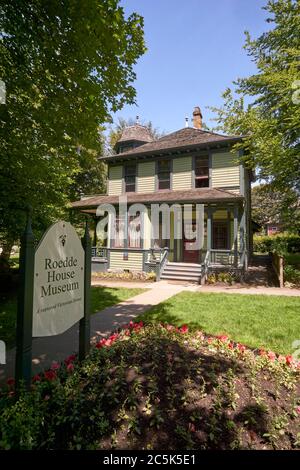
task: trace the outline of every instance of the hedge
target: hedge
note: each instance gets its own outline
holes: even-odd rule
[[[255,252],[265,253],[274,252],[279,254],[290,253],[295,253],[300,252],[300,236],[296,234],[291,234],[284,233],[271,236],[264,236],[254,235],[253,240],[253,247]]]

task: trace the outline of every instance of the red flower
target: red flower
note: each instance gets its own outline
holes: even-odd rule
[[[96,345],[96,348],[99,349],[100,349],[105,345],[106,341],[106,339],[105,338],[101,339]]]
[[[285,359],[286,359],[286,364],[290,366],[292,365],[294,361],[293,360],[293,356],[291,355],[287,355]]]
[[[238,350],[243,353],[246,349],[247,348],[243,345],[239,343],[237,345]]]
[[[72,354],[74,355],[71,355],[67,358],[64,360],[65,364],[67,365],[75,361],[76,359],[76,355]]]
[[[229,342],[228,347],[229,349],[233,350],[234,348],[234,344],[231,342]]]
[[[270,361],[274,361],[275,360],[277,356],[276,355],[273,351],[269,351],[267,355],[270,360]]]
[[[229,338],[227,335],[220,335],[216,337],[222,342],[227,342]]]
[[[46,380],[51,381],[56,380],[57,376],[55,372],[52,370],[48,370],[50,371],[46,371],[44,374]]]
[[[210,344],[213,342],[213,338],[211,337],[210,336],[207,340],[207,343]]]
[[[15,384],[15,379],[11,377],[9,378],[8,378],[6,382],[8,386],[14,386]]]
[[[67,371],[69,372],[73,372],[74,368],[74,364],[73,363],[69,363],[67,366]]]
[[[261,349],[260,351],[259,349],[259,355],[262,356],[266,356],[267,354],[265,350]]]
[[[38,374],[36,374],[32,379],[32,381],[33,383],[38,382],[42,381],[41,380],[41,376]]]
[[[54,361],[53,361],[51,366],[51,370],[54,371],[60,369],[60,364],[58,362]]]
[[[180,333],[184,334],[188,332],[188,328],[187,325],[184,325],[179,329]]]
[[[195,430],[195,425],[193,423],[189,423],[188,426],[189,431],[191,432],[195,432],[196,428]]]

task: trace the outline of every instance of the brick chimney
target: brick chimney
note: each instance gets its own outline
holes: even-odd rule
[[[200,109],[198,106],[194,108],[193,115],[193,127],[197,129],[201,129],[202,127],[202,114]]]

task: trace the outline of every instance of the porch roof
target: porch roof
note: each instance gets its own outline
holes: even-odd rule
[[[241,194],[221,189],[211,188],[199,188],[197,189],[176,191],[172,190],[163,190],[151,193],[126,193],[127,201],[128,204],[137,203],[174,203],[190,203],[229,202],[239,201],[244,199]],[[81,210],[82,209],[89,209],[98,207],[101,204],[110,204],[114,205],[119,204],[120,196],[104,195],[98,195],[98,196],[86,198],[72,203],[72,208]]]

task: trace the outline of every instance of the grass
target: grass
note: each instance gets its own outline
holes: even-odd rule
[[[287,264],[293,265],[296,267],[300,268],[300,253],[289,253],[285,255],[285,260]]]
[[[92,287],[91,302],[91,310],[92,314],[102,310],[107,307],[114,305],[129,298],[144,292],[144,289],[136,288],[109,288],[100,286],[98,287]],[[0,339],[5,341],[7,348],[12,348],[15,344],[16,327],[17,305],[17,301],[15,296],[8,298],[2,296],[0,299]]]
[[[192,328],[199,329],[206,333],[214,335],[223,334],[229,335],[231,339],[254,348],[263,348],[286,354],[293,352],[292,342],[300,339],[300,298],[294,297],[279,296],[202,293],[183,292],[156,306],[140,317],[145,321],[164,322],[179,326],[185,324]]]

